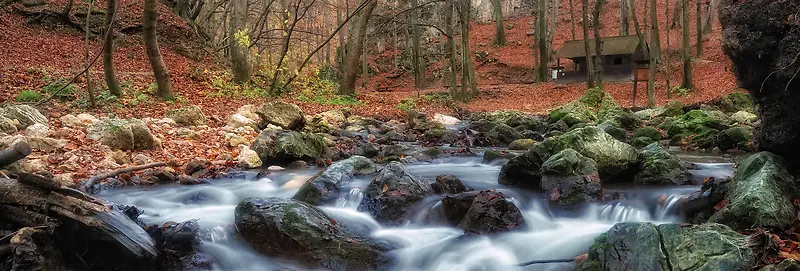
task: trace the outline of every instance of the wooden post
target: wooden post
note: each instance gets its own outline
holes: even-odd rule
[[[3,168],[17,161],[22,159],[31,154],[32,150],[30,146],[27,142],[22,141],[18,141],[4,150],[0,151],[0,168]]]
[[[638,84],[638,72],[639,68],[638,67],[638,62],[635,67],[634,77],[633,84],[633,92],[632,107],[636,107],[637,86]]]

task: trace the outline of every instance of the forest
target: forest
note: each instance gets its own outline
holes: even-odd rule
[[[800,270],[800,106],[800,0],[79,0],[0,0],[0,270],[644,270]]]

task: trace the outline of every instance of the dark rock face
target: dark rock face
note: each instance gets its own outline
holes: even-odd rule
[[[283,130],[263,130],[253,143],[250,148],[256,152],[265,164],[279,164],[284,165],[299,160],[314,162],[330,154],[321,136],[314,134]]]
[[[385,253],[393,247],[352,233],[347,230],[339,223],[318,209],[305,203],[289,199],[270,197],[268,198],[248,198],[237,205],[235,212],[235,225],[244,238],[259,252],[266,255],[283,257],[305,265],[309,268],[317,268],[321,267],[333,270],[384,270],[389,267],[390,259]]]
[[[434,193],[439,194],[456,194],[469,191],[470,189],[465,186],[461,180],[457,177],[453,175],[447,174],[437,176],[435,183],[431,184]]]
[[[643,160],[639,166],[639,171],[635,176],[634,182],[638,184],[678,185],[691,184],[691,174],[675,155],[670,153],[665,149],[661,147],[658,143],[653,143],[645,147],[641,151]]]
[[[797,151],[800,147],[800,109],[797,105],[800,100],[800,82],[795,76],[800,66],[800,62],[796,61],[796,57],[800,51],[800,26],[797,22],[796,14],[800,11],[800,2],[795,0],[789,1],[756,0],[749,1],[722,0],[719,7],[719,18],[723,28],[723,50],[732,61],[735,74],[739,85],[748,91],[757,105],[760,117],[760,128],[755,131],[754,140],[759,150],[769,151],[786,158],[792,168],[798,168],[800,161]]]
[[[578,266],[575,270],[639,270],[644,271],[655,270],[711,270],[715,271],[732,270],[750,270],[755,262],[753,251],[746,246],[746,236],[737,233],[726,226],[713,223],[684,227],[674,224],[668,224],[656,225],[652,223],[635,223],[618,223],[607,232],[597,238],[589,251],[589,258]]]
[[[542,166],[542,171],[543,175],[541,183],[541,189],[545,191],[546,198],[553,204],[567,208],[576,208],[580,207],[585,203],[599,200],[603,198],[601,187],[601,182],[595,161],[583,156],[571,149],[566,149],[549,158]]]
[[[366,211],[373,215],[379,222],[397,225],[401,223],[405,219],[406,214],[413,205],[428,195],[432,194],[432,190],[427,181],[417,176],[413,176],[405,172],[403,165],[398,162],[391,162],[383,169],[378,174],[375,178],[367,187],[364,192],[364,197],[358,208],[361,211]]]
[[[67,270],[63,261],[61,253],[55,246],[55,243],[45,231],[32,228],[21,228],[10,240],[10,252],[12,255],[10,270],[20,270],[43,271]],[[0,267],[4,266],[0,263]]]
[[[323,172],[316,175],[303,184],[293,198],[293,199],[315,205],[330,203],[336,200],[341,185],[351,181],[354,176],[372,173],[376,171],[374,163],[366,157],[360,156],[354,156],[344,160],[334,163]]]
[[[524,225],[525,221],[520,211],[514,203],[506,199],[501,192],[493,190],[486,190],[478,192],[468,210],[457,226],[470,234],[482,234],[502,232],[508,231]]]
[[[450,195],[446,196],[441,200],[444,214],[447,221],[451,226],[455,226],[459,224],[466,214],[475,199],[480,191],[471,191],[454,195]]]

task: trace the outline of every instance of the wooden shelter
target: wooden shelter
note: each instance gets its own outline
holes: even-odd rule
[[[639,69],[648,69],[647,65],[648,61],[643,50],[638,36],[634,35],[620,36],[602,38],[602,48],[603,80],[612,82],[633,81]],[[586,82],[587,78],[587,59],[584,40],[573,40],[565,42],[555,55],[557,62],[556,82],[561,83],[571,83]],[[562,65],[562,59],[568,59],[572,61],[572,70],[566,70]],[[596,44],[595,40],[589,40],[591,54],[596,56]]]

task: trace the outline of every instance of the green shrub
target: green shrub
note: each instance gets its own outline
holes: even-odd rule
[[[397,108],[401,110],[401,111],[408,112],[412,110],[415,110],[417,107],[416,101],[412,98],[402,99],[401,101],[397,106]]]
[[[37,102],[42,100],[43,99],[42,95],[38,92],[29,90],[25,90],[21,92],[17,96],[16,100],[19,102]]]
[[[53,81],[51,81],[41,89],[41,92],[45,94],[51,95],[55,98],[64,101],[70,101],[75,99],[77,93],[81,91],[75,85],[71,84],[67,85],[68,81],[65,79],[56,79]]]

